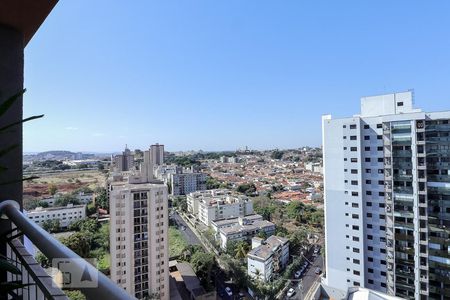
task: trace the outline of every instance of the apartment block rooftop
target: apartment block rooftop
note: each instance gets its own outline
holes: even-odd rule
[[[272,256],[275,251],[279,249],[279,247],[289,242],[290,241],[286,238],[272,235],[273,236],[271,236],[265,240],[261,240],[261,245],[251,250],[248,254],[250,257],[265,261],[266,260],[271,256]]]

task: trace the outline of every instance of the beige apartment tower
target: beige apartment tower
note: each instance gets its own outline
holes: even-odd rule
[[[110,186],[110,230],[111,266],[111,279],[135,297],[139,299],[155,298],[162,299],[169,299],[168,241],[167,237],[168,229],[168,196],[167,187],[162,183],[155,181],[148,183],[144,177],[135,177],[126,182],[112,182]]]
[[[152,145],[151,144],[150,149],[151,161],[153,165],[162,165],[164,162],[164,145],[158,144],[159,143]]]

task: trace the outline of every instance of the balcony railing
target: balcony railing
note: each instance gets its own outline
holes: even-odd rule
[[[106,276],[85,260],[80,258],[77,254],[62,244],[38,225],[28,219],[19,209],[18,203],[12,200],[5,200],[0,203],[0,214],[7,217],[12,223],[14,229],[8,238],[8,243],[7,256],[21,271],[22,275],[16,275],[8,272],[7,275],[8,280],[21,280],[23,284],[31,283],[31,285],[11,291],[9,297],[23,299],[67,299],[63,291],[54,283],[52,279],[36,261],[34,258],[20,242],[20,236],[24,236],[28,238],[50,261],[54,259],[66,259],[72,261],[71,266],[74,273],[82,274],[86,272],[97,275],[97,287],[83,287],[77,288],[85,295],[87,299],[135,299]]]

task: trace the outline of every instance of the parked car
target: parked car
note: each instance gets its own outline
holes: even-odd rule
[[[321,269],[320,268],[316,268],[315,273],[315,274],[319,275],[321,273]]]
[[[297,279],[301,277],[302,273],[302,271],[301,270],[297,271],[294,275],[294,279],[295,278]]]
[[[230,287],[226,287],[225,289],[225,293],[226,292],[228,296],[232,296],[233,295],[232,291]]]
[[[287,297],[291,297],[295,294],[295,290],[292,288],[290,288],[287,293]]]
[[[238,297],[239,295],[239,299],[244,299],[245,298],[245,294],[243,292],[239,292]]]
[[[317,255],[319,254],[320,250],[320,246],[316,246],[314,250],[314,254]]]

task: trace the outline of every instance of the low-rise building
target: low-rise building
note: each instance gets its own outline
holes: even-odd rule
[[[219,242],[222,249],[226,249],[229,243],[235,241],[245,241],[250,242],[252,238],[262,232],[267,236],[272,236],[275,232],[275,224],[266,220],[262,220],[262,216],[258,215],[254,215],[249,217],[241,217],[218,221],[218,225],[216,221],[214,226],[212,223],[213,228],[216,232],[216,238]]]
[[[248,275],[253,278],[266,282],[272,280],[274,274],[283,271],[288,264],[289,256],[289,241],[287,238],[275,236],[271,236],[265,240],[256,237],[252,239],[252,250],[247,255]]]
[[[80,192],[75,196],[79,202],[83,204],[87,204],[91,202],[93,198],[93,194],[91,193]]]
[[[67,206],[61,207],[47,207],[49,208],[38,207],[35,209],[27,212],[28,218],[32,220],[36,223],[42,226],[43,223],[48,220],[59,220],[61,228],[66,228],[72,223],[79,220],[86,218],[86,205],[78,205],[68,204]]]
[[[203,223],[208,226],[210,225],[212,221],[231,218],[242,217],[253,214],[253,202],[246,196],[233,194],[231,190],[208,190],[204,191],[199,191],[191,193],[187,195],[187,203],[188,211],[199,219]]]

